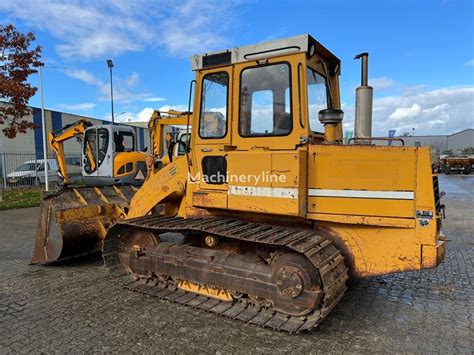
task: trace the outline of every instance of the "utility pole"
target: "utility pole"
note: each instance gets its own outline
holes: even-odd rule
[[[111,113],[112,123],[114,123],[114,113],[113,94],[113,90],[112,73],[113,63],[111,59],[107,60],[107,62],[110,72],[110,83],[111,101]]]
[[[44,105],[43,82],[43,66],[40,66],[39,70],[40,72],[40,93],[41,103],[42,125],[43,147],[44,170],[45,178],[45,191],[49,191],[48,171],[47,148],[46,126],[45,115]]]

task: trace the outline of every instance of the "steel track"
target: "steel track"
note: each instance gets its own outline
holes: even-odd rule
[[[156,283],[153,279],[145,280],[126,276],[119,279],[123,287],[136,292],[200,309],[260,326],[293,333],[310,330],[318,326],[322,321],[342,298],[346,289],[346,283],[348,275],[343,256],[330,241],[317,234],[315,230],[283,227],[244,221],[232,218],[215,217],[198,219],[161,216],[146,216],[117,223],[109,232],[105,241],[103,254],[105,266],[112,267],[118,264],[118,240],[128,228],[139,228],[149,230],[159,234],[167,232],[184,233],[204,233],[226,238],[270,246],[286,248],[306,256],[317,269],[320,275],[323,295],[320,307],[305,316],[292,316],[270,309],[258,306],[244,299],[237,300],[233,303],[222,301],[177,289],[174,283]]]

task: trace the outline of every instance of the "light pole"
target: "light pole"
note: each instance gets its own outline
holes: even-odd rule
[[[415,136],[415,128],[412,128],[412,129],[413,134],[411,135]]]
[[[122,112],[120,113],[116,115],[115,114],[115,118],[116,118],[122,115],[128,113],[126,112]]]
[[[44,64],[39,67],[40,79],[40,97],[41,105],[42,127],[43,153],[44,165],[45,186],[45,190],[49,192],[49,181],[48,166],[47,153],[48,155],[47,144],[46,124],[45,117],[44,101],[43,82],[43,67],[55,69],[70,69],[66,67],[54,66],[45,66]]]
[[[109,67],[110,73],[110,82],[111,100],[111,109],[112,123],[114,123],[114,113],[113,94],[113,90],[112,73],[113,63],[111,59],[108,59],[107,62],[107,66]]]
[[[49,186],[48,165],[47,154],[46,131],[46,127],[45,114],[44,105],[43,82],[43,65],[41,65],[39,69],[40,73],[40,92],[41,108],[42,124],[43,146],[44,171],[45,181],[45,190],[49,192]]]

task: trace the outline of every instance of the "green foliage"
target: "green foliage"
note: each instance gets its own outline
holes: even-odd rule
[[[21,33],[11,24],[4,26],[0,24],[0,97],[9,104],[0,107],[0,124],[6,123],[3,133],[9,138],[14,138],[17,133],[26,133],[27,129],[36,128],[33,123],[23,118],[30,113],[28,106],[28,101],[36,93],[37,88],[28,83],[28,77],[32,74],[37,73],[37,68],[44,64],[40,62],[41,50],[40,46],[30,49],[31,44],[35,39],[34,33],[30,32],[26,34]]]
[[[5,191],[0,191],[2,194],[2,198],[0,202],[0,210],[4,210],[22,208],[39,206],[41,197],[41,189],[21,189],[17,190]]]

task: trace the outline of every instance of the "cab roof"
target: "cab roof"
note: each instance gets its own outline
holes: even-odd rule
[[[190,59],[194,71],[203,69],[228,65],[238,63],[251,61],[285,55],[304,52],[311,56],[316,52],[333,68],[337,68],[340,63],[339,59],[321,44],[308,34],[298,36],[264,42],[252,45],[237,47],[221,51],[215,51],[202,54],[193,55]]]

